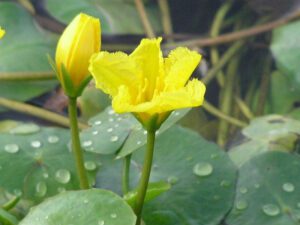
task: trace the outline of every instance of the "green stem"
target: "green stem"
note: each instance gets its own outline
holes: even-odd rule
[[[16,206],[17,204],[20,200],[20,196],[14,196],[14,197],[3,205],[2,206],[1,208],[7,211],[8,211]]]
[[[135,206],[135,212],[137,216],[137,220],[136,225],[140,225],[141,223],[142,210],[145,198],[148,185],[150,176],[151,169],[153,158],[154,149],[155,137],[155,129],[149,129],[147,133],[147,146],[142,173],[137,193],[137,198]]]
[[[135,4],[140,17],[142,23],[147,37],[150,38],[155,38],[155,33],[150,21],[147,14],[144,4],[142,0],[135,0]]]
[[[230,62],[228,66],[228,70],[222,95],[220,111],[221,110],[224,114],[229,115],[232,113],[232,105],[234,89],[234,81],[237,74],[237,70],[239,63],[239,57],[236,57]],[[220,146],[224,146],[227,139],[229,128],[229,123],[225,120],[221,119],[219,125],[217,142]]]
[[[211,30],[211,36],[212,38],[217,37],[220,33],[221,27],[224,19],[227,13],[231,7],[232,5],[232,1],[226,1],[218,11],[214,19]],[[219,60],[219,55],[218,50],[216,46],[213,46],[210,51],[211,59],[213,65],[216,65]],[[220,70],[217,74],[217,79],[221,87],[222,86],[224,85],[224,73]]]
[[[132,155],[130,154],[128,155],[124,158],[123,166],[122,183],[122,187],[123,195],[127,194],[130,190],[129,183],[130,175],[130,171],[131,157]]]
[[[69,127],[69,122],[68,118],[53,112],[37,107],[24,103],[4,98],[0,97],[0,106],[4,107],[11,110],[19,112],[38,117],[39,118],[52,122],[65,127]],[[88,125],[81,123],[79,123],[79,127],[80,129],[84,129],[88,127]]]
[[[80,143],[78,126],[77,115],[77,108],[76,106],[77,100],[76,96],[75,98],[69,97],[69,102],[68,111],[69,115],[71,132],[72,144],[72,150],[74,155],[77,171],[77,173],[79,177],[80,185],[81,189],[88,189],[89,187],[86,171],[84,165],[84,159],[83,154]]]
[[[18,81],[22,80],[26,81],[33,80],[33,81],[38,80],[52,80],[56,79],[56,77],[52,71],[42,71],[38,72],[0,72],[0,80],[3,81]]]
[[[213,115],[217,117],[227,121],[232,124],[239,127],[246,127],[247,125],[248,124],[244,122],[230,116],[225,114],[219,110],[211,104],[209,102],[205,101],[204,100],[202,107],[203,105],[203,108]]]
[[[207,74],[202,80],[205,84],[208,84],[217,74],[227,63],[240,49],[243,45],[243,42],[236,42],[228,49],[220,59],[216,65],[210,70],[209,70]]]

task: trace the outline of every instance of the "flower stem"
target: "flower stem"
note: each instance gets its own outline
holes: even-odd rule
[[[143,168],[141,177],[140,182],[138,187],[136,204],[135,205],[135,212],[137,216],[137,220],[136,225],[140,225],[141,223],[142,210],[145,198],[148,185],[149,181],[152,164],[153,158],[154,149],[155,137],[155,128],[154,130],[150,129],[147,133],[147,145]]]
[[[84,165],[84,159],[83,154],[80,143],[78,126],[77,115],[77,107],[76,109],[77,98],[75,97],[76,98],[69,97],[69,102],[68,111],[69,115],[71,132],[72,144],[72,150],[74,155],[76,166],[78,177],[79,175],[80,187],[82,189],[88,189],[89,187],[86,171]]]
[[[123,167],[122,182],[122,190],[124,195],[128,193],[130,189],[129,186],[130,170],[131,157],[132,155],[131,154],[127,155],[124,159]]]

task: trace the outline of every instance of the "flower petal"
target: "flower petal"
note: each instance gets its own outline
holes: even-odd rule
[[[0,26],[0,40],[5,34],[5,30],[3,30]]]
[[[138,67],[140,67],[144,77],[148,80],[148,85],[147,89],[145,93],[145,99],[151,100],[153,96],[154,91],[156,87],[157,77],[159,77],[163,76],[163,58],[162,53],[160,49],[161,38],[156,38],[158,39],[143,39],[140,44],[130,56],[133,60],[134,59]]]
[[[165,90],[174,90],[181,87],[185,86],[186,83],[189,79],[196,67],[199,63],[201,59],[201,55],[195,51],[192,51],[186,48],[182,47],[178,47],[169,54],[168,58],[165,59]]]
[[[117,95],[119,87],[123,85],[130,87],[130,91],[134,93],[131,94],[136,94],[137,87],[138,87],[141,81],[141,72],[136,67],[135,62],[126,54],[121,52],[111,53],[105,52],[95,53],[92,57],[91,56],[89,70],[96,82],[96,87],[100,89],[104,92],[111,95],[113,97]]]
[[[182,108],[193,107],[199,106],[203,103],[205,91],[206,89],[204,84],[200,80],[194,79],[188,82],[186,86],[174,91],[167,92],[163,92],[158,96],[157,96],[151,101],[145,102],[138,104],[133,104],[133,99],[127,87],[123,86],[119,88],[119,92],[117,96],[113,100],[113,107],[116,112],[121,113],[127,112],[142,113],[146,113],[152,115],[158,113],[162,113]]]

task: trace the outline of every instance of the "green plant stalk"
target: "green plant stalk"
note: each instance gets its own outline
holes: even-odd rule
[[[69,119],[66,117],[41,108],[24,103],[4,98],[0,97],[0,106],[4,107],[11,110],[23,113],[43,119],[57,124],[65,127],[69,127]],[[88,128],[88,125],[81,123],[79,123],[79,128],[82,129]]]
[[[233,98],[233,87],[235,82],[234,81],[236,76],[237,70],[239,63],[239,57],[237,57],[232,60],[228,66],[228,70],[222,97],[221,102],[221,110],[224,114],[229,115],[231,114]],[[218,133],[217,142],[220,146],[224,146],[226,142],[229,129],[229,123],[225,120],[221,119],[219,125]]]
[[[20,196],[14,196],[13,198],[4,204],[3,204],[1,208],[5,210],[6,211],[8,211],[16,206],[20,200]]]
[[[83,189],[88,189],[89,185],[86,171],[84,165],[84,158],[80,143],[78,126],[77,115],[77,108],[76,106],[77,100],[76,96],[75,98],[69,97],[69,101],[68,110],[70,122],[71,133],[72,145],[72,149],[76,165],[77,173],[79,178],[80,184],[80,188]]]
[[[202,106],[203,106],[204,109],[213,115],[221,119],[225,120],[230,123],[236,126],[241,127],[246,127],[247,125],[248,124],[235,118],[229,116],[220,111],[219,109],[213,106],[213,105],[206,101],[204,101]]]
[[[226,15],[230,9],[232,5],[232,1],[227,1],[221,6],[216,15],[213,22],[211,30],[211,34],[210,34],[212,38],[216,37],[219,35],[222,25],[224,19]],[[216,65],[219,60],[219,55],[217,47],[213,46],[210,51],[211,59],[213,65]],[[220,70],[217,74],[217,76],[216,77],[220,85],[220,86],[224,86],[224,75],[222,71]]]
[[[140,181],[137,192],[137,197],[134,211],[136,212],[137,218],[136,225],[140,225],[141,224],[142,212],[144,202],[148,185],[150,176],[153,158],[154,149],[155,137],[155,129],[149,129],[147,132],[147,143],[146,152],[144,160],[144,164],[143,166],[142,173]]]
[[[127,194],[130,190],[129,182],[130,178],[130,171],[131,157],[132,155],[130,154],[128,155],[124,158],[123,165],[122,182],[122,187],[123,195]]]
[[[203,83],[208,84],[211,80],[215,79],[214,78],[217,74],[230,60],[240,49],[243,45],[243,43],[241,42],[236,42],[226,51],[215,66],[210,70],[209,70],[207,74],[202,80]]]

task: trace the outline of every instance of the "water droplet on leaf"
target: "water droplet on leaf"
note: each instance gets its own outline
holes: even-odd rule
[[[97,167],[96,163],[92,161],[86,161],[84,164],[84,166],[87,170],[92,171],[96,169]]]
[[[248,190],[246,187],[242,187],[238,190],[240,190],[240,193],[245,194],[249,191]]]
[[[56,171],[55,175],[55,179],[60,183],[65,184],[69,182],[71,178],[71,175],[69,171],[65,169],[60,169]]]
[[[197,163],[193,168],[193,173],[198,176],[207,176],[211,174],[212,174],[213,170],[213,166],[209,163],[205,162],[199,162],[201,163]]]
[[[248,206],[248,205],[247,201],[244,200],[240,200],[236,202],[236,208],[239,210],[243,210],[247,208]]]
[[[41,141],[35,140],[31,142],[31,146],[34,148],[40,148],[42,145],[42,143],[40,142]]]
[[[289,192],[293,192],[295,189],[294,185],[291,183],[284,183],[282,187],[284,191]]]
[[[57,143],[59,141],[59,137],[58,137],[54,135],[50,136],[49,136],[47,140],[48,140],[49,143]]]
[[[16,144],[7,144],[4,146],[4,150],[9,153],[17,153],[20,149],[18,145]]]
[[[278,208],[279,207],[273,204],[267,204],[263,206],[262,209],[265,214],[269,216],[275,216],[279,214],[280,213],[280,209]]]
[[[38,182],[36,186],[36,196],[41,197],[45,196],[47,191],[47,187],[45,182]]]
[[[13,134],[30,134],[38,132],[40,129],[40,127],[38,125],[34,124],[22,124],[10,130],[10,133]]]
[[[176,184],[178,182],[179,178],[175,176],[169,176],[167,180],[167,182],[171,184],[172,185]]]
[[[118,141],[119,137],[117,136],[112,136],[110,139],[111,142],[114,142]]]

